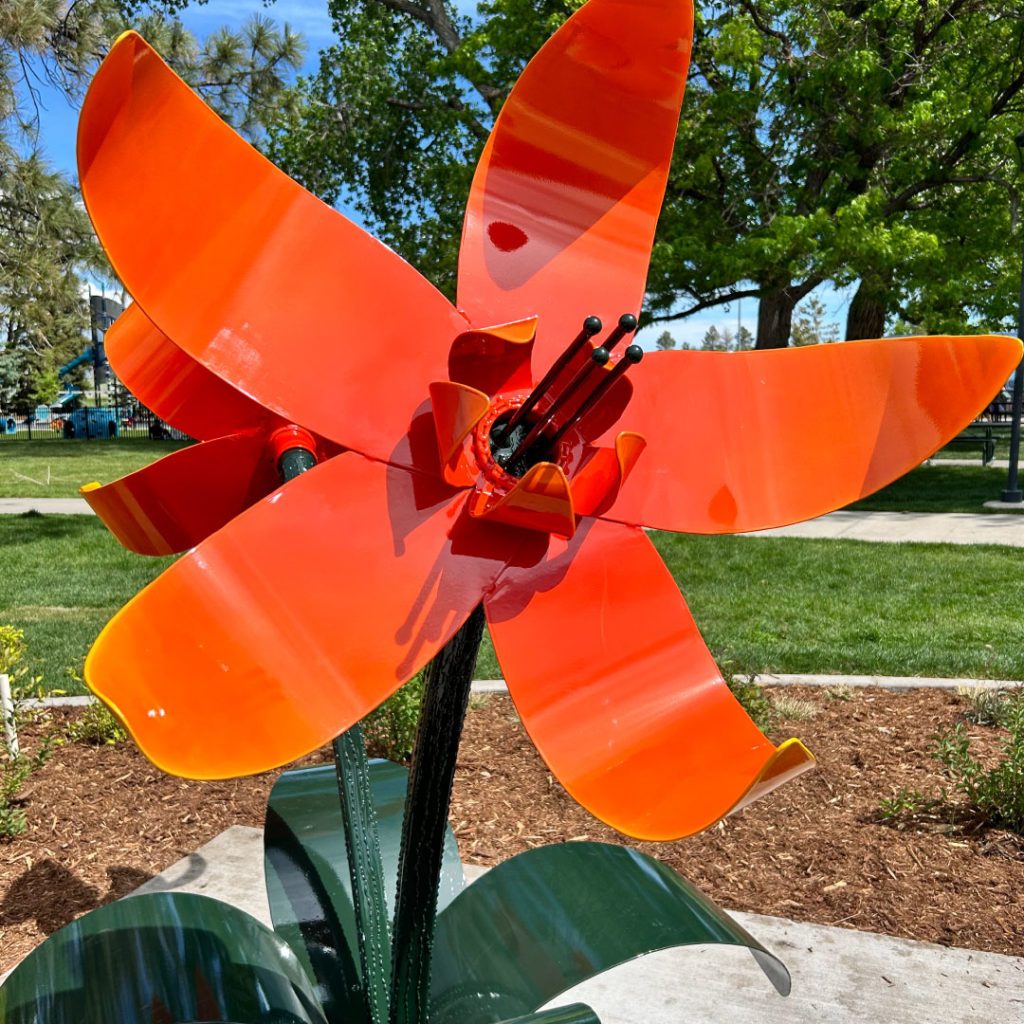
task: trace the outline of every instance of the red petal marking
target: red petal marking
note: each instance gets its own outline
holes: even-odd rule
[[[119,276],[152,321],[188,354],[257,402],[312,431],[379,458],[389,458],[427,395],[427,383],[445,377],[449,347],[467,324],[445,298],[395,254],[293,182],[234,133],[163,62],[139,36],[129,32],[116,43],[95,76],[83,106],[79,130],[79,173],[89,214]]]
[[[590,0],[557,31],[527,66],[504,105],[477,168],[467,206],[459,267],[458,304],[475,323],[497,322],[530,313],[539,315],[537,368],[549,364],[575,336],[585,315],[596,314],[610,327],[623,312],[638,313],[678,123],[692,36],[692,8],[688,0]]]
[[[324,744],[370,711],[429,660],[460,626],[523,539],[520,533],[480,524],[463,513],[464,497],[434,478],[378,463],[349,452],[328,460],[274,492],[178,561],[113,617],[96,642],[86,663],[86,682],[127,723],[143,752],[162,769],[191,778],[222,778],[260,772],[292,760]]]
[[[507,493],[498,498],[491,492],[477,492],[470,498],[469,511],[473,517],[542,532],[570,536],[575,532],[576,522],[569,482],[561,468],[553,463],[541,462],[530,468]]]
[[[278,420],[273,414],[232,387],[184,352],[153,325],[137,304],[131,304],[107,331],[105,342],[106,355],[118,377],[140,402],[169,424],[197,439],[208,440],[252,428],[265,427]]]
[[[1021,342],[1007,337],[972,336],[891,339],[739,353],[679,351],[649,353],[631,377],[635,395],[615,428],[640,431],[649,445],[605,518],[667,530],[714,534],[766,529],[815,517],[868,495],[909,471],[962,429],[1000,388],[1021,358]]]
[[[813,765],[813,757],[795,740],[777,749],[757,729],[730,692],[705,645],[676,584],[645,534],[639,529],[585,518],[571,542],[552,540],[546,563],[536,568],[505,570],[485,605],[496,652],[525,727],[551,769],[573,797],[596,816],[621,831],[641,839],[668,840],[699,832],[730,812]]]
[[[449,357],[449,378],[481,390],[492,396],[508,391],[527,390],[533,386],[531,371],[532,343],[536,334],[537,318],[531,317],[524,320],[502,325],[471,330],[460,335],[453,344]]]
[[[225,437],[180,449],[137,471],[105,485],[89,484],[80,493],[124,547],[144,555],[167,555],[192,548],[281,484],[265,433],[252,432]]]
[[[487,395],[468,386],[448,381],[432,383],[429,388],[433,416],[441,461],[444,465],[443,473],[447,482],[454,486],[470,486],[479,474],[474,462],[468,457],[466,441],[473,429],[488,411],[490,403]]]
[[[646,440],[639,434],[622,432],[615,439],[615,447],[592,450],[580,467],[571,473],[571,488],[576,515],[593,515],[609,507],[646,446]]]

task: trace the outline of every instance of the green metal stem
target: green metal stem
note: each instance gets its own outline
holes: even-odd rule
[[[389,1001],[391,974],[390,933],[376,815],[373,804],[363,734],[361,724],[357,723],[334,740],[335,765],[341,804],[363,983],[370,1024],[387,1024],[389,1017]]]
[[[350,876],[361,971],[368,1015],[368,1024],[387,1024],[389,1017],[389,1000],[391,976],[390,934],[377,822],[371,791],[363,732],[357,723],[334,740],[335,763]],[[317,461],[314,453],[300,446],[285,450],[278,462],[279,475],[286,482],[313,468]]]
[[[391,1024],[424,1024],[428,1021],[431,958],[444,840],[459,743],[484,623],[483,606],[478,606],[451,640],[437,654],[427,670],[424,701],[418,728],[408,787],[399,864],[392,952]]]

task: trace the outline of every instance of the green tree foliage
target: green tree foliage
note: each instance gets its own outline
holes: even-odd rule
[[[826,322],[827,311],[824,304],[812,295],[805,299],[797,309],[792,328],[791,343],[795,346],[801,346],[832,343],[839,340],[839,329],[837,324]]]
[[[57,396],[57,369],[83,350],[90,322],[81,276],[87,273],[116,281],[97,244],[72,182],[46,165],[37,150],[42,83],[50,83],[72,102],[79,99],[86,83],[111,41],[127,28],[137,28],[226,121],[251,138],[258,139],[266,122],[283,117],[294,95],[287,88],[301,64],[306,45],[287,25],[279,28],[268,18],[254,14],[238,31],[221,30],[199,42],[159,4],[119,4],[114,0],[1,0],[0,5],[0,409],[24,414]]]
[[[673,320],[744,297],[759,298],[758,346],[787,345],[796,305],[824,281],[856,286],[846,330],[847,337],[878,336],[886,319],[898,315],[932,325],[999,327],[1011,310],[1020,243],[1007,243],[1012,205],[1020,179],[1013,138],[1024,125],[1024,24],[1017,0],[743,0],[699,4],[690,77],[670,182],[652,261],[647,306],[654,320]],[[578,0],[482,0],[470,18],[444,0],[330,0],[339,41],[323,53],[319,72],[298,90],[297,107],[274,127],[268,145],[273,158],[325,200],[348,199],[384,239],[451,294],[462,214],[472,169],[499,105],[530,55],[578,4]]]
[[[678,346],[676,340],[669,331],[665,330],[660,334],[656,341],[656,348],[663,351],[675,349]]]

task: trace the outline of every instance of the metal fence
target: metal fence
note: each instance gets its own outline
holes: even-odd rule
[[[84,408],[66,412],[51,412],[48,418],[37,418],[14,413],[0,413],[0,442],[20,440],[97,440],[120,439],[189,440],[186,434],[168,425],[149,410],[135,406],[126,407],[108,406],[95,408]]]

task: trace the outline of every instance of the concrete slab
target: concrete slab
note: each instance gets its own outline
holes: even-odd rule
[[[888,543],[914,542],[919,543],[984,544],[1024,547],[1024,516],[1013,514],[998,514],[882,512],[838,511],[803,523],[742,535],[762,538],[785,537],[820,539],[841,539]]]
[[[583,1001],[593,1007],[604,1024],[662,1024],[701,1021],[710,1024],[984,1024],[1024,1024],[1024,959],[950,948],[847,929],[798,923],[757,914],[735,913],[741,924],[785,961],[793,976],[793,994],[787,999],[778,997],[745,950],[699,949],[664,951],[625,965],[566,993],[551,1005]],[[234,904],[269,924],[262,872],[262,837],[259,829],[234,826],[136,891],[195,891]],[[486,868],[466,866],[467,879],[477,878]]]
[[[94,515],[93,511],[84,499],[76,498],[0,498],[0,515],[7,514],[13,515],[24,514],[32,512],[40,514],[69,514]]]

